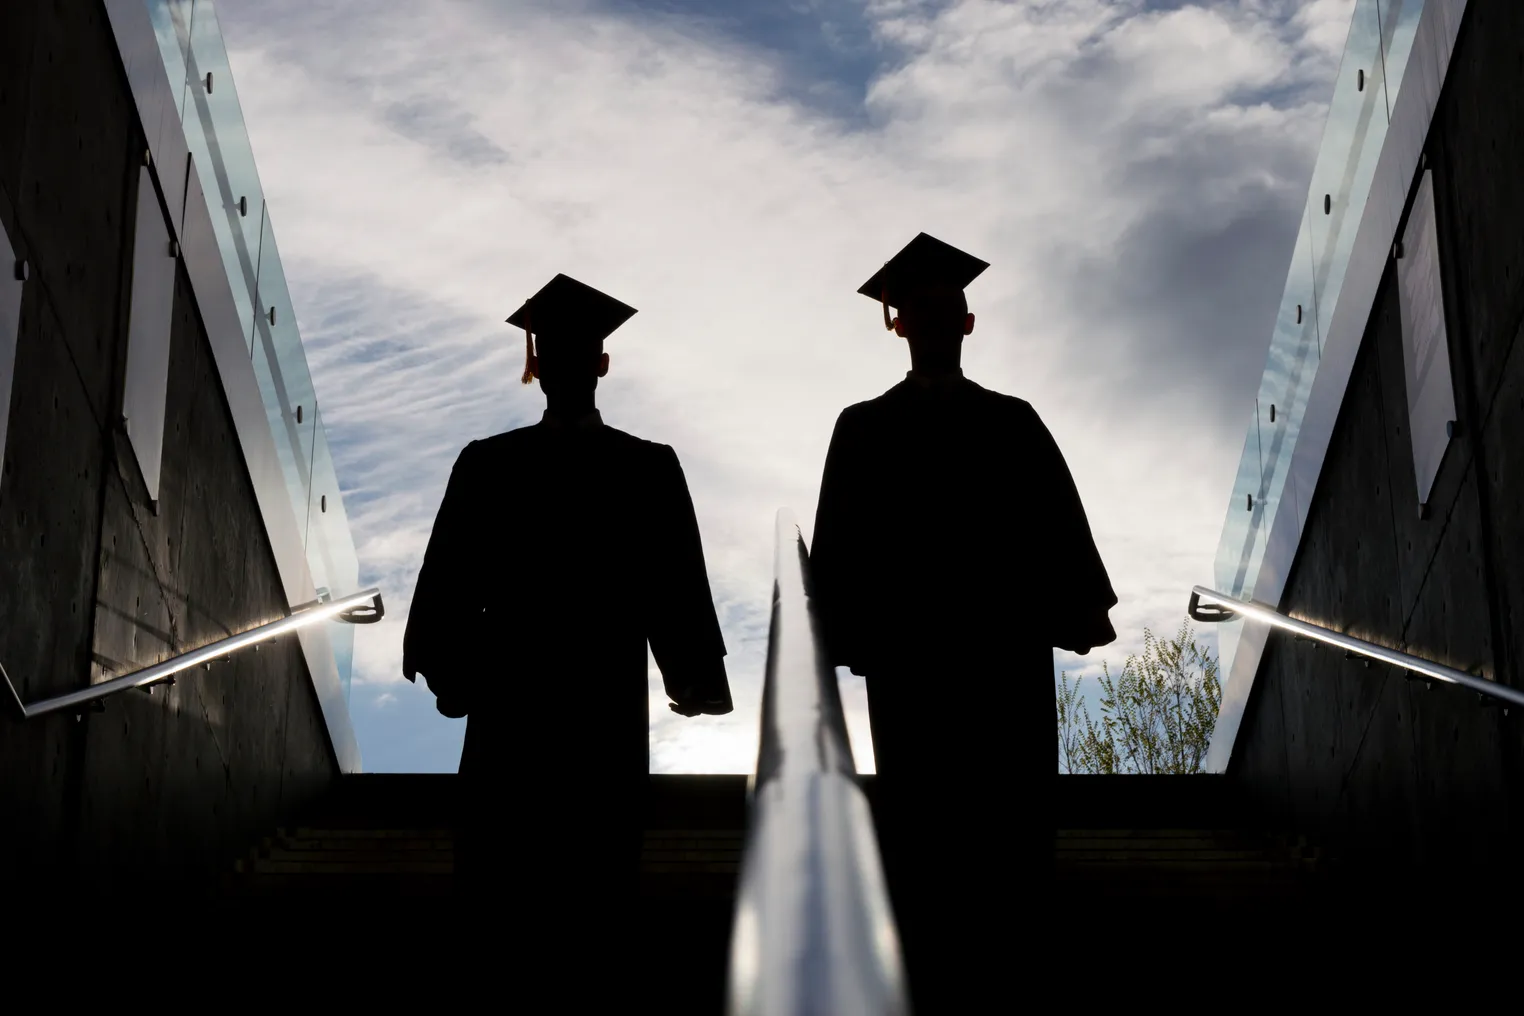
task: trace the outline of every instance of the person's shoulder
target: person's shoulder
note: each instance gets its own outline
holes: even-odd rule
[[[838,422],[850,424],[872,420],[896,412],[901,397],[907,390],[907,382],[901,382],[877,396],[850,405],[844,408],[839,415]]]
[[[541,436],[540,429],[534,425],[527,425],[486,437],[472,440],[462,449],[457,458],[455,468],[459,470],[469,470],[481,468],[492,469],[501,468],[505,462],[528,455]]]
[[[1016,396],[986,388],[972,381],[967,382],[971,396],[995,412],[1011,419],[1026,422],[1033,422],[1041,420],[1034,407],[1028,401]]]
[[[462,451],[461,457],[490,459],[505,454],[510,454],[533,442],[538,435],[539,429],[536,425],[527,425],[469,442]]]
[[[670,445],[647,439],[605,424],[598,431],[601,440],[618,454],[645,461],[677,460],[676,450]]]
[[[597,430],[600,438],[610,445],[630,449],[639,453],[655,454],[662,450],[671,451],[671,446],[644,438],[612,426],[605,424]]]

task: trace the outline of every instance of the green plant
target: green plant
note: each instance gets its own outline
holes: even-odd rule
[[[1197,642],[1195,631],[1186,620],[1172,639],[1161,639],[1145,628],[1143,652],[1129,655],[1115,676],[1104,662],[1100,679],[1100,721],[1094,721],[1079,693],[1083,677],[1071,682],[1064,672],[1055,693],[1060,770],[1071,774],[1187,774],[1200,772],[1222,700],[1217,660],[1208,649]]]

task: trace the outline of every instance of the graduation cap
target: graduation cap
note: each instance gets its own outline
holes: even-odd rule
[[[558,274],[507,319],[508,324],[524,329],[526,336],[526,366],[521,380],[526,385],[534,379],[529,364],[534,356],[534,334],[555,339],[569,339],[595,342],[603,340],[637,312],[634,308],[563,274]]]
[[[915,288],[938,285],[963,290],[988,267],[987,263],[923,232],[918,235],[866,282],[857,292],[882,303],[886,330],[893,327],[889,311],[889,306],[902,307],[902,298]]]

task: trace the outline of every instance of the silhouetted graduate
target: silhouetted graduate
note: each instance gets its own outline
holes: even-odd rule
[[[937,1011],[952,1002],[939,989],[970,984],[965,966],[1022,911],[1005,910],[1044,881],[1052,844],[1048,800],[1057,770],[1052,646],[1083,653],[1115,639],[1107,614],[1116,601],[1064,457],[1030,403],[968,381],[960,369],[961,342],[974,326],[963,291],[988,265],[922,232],[858,291],[882,304],[884,324],[908,341],[912,367],[905,380],[874,399],[847,408],[838,418],[825,465],[813,537],[812,570],[833,663],[865,676],[880,795],[881,839],[913,989]],[[950,977],[942,960],[952,955],[968,960]]]
[[[549,405],[540,423],[468,443],[454,465],[419,574],[404,640],[404,675],[423,674],[442,714],[469,717],[460,768],[471,808],[457,867],[468,895],[500,905],[504,929],[537,936],[537,948],[591,950],[591,978],[616,938],[608,901],[629,902],[638,863],[648,767],[648,643],[678,714],[727,713],[732,707],[723,659],[726,653],[711,596],[695,513],[681,466],[673,449],[604,425],[595,405],[595,387],[610,365],[602,341],[636,311],[560,274],[507,320],[526,331],[525,384],[539,378]],[[551,941],[580,927],[576,943]]]

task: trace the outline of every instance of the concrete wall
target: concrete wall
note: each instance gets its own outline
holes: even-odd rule
[[[1428,518],[1420,518],[1408,426],[1395,262],[1388,262],[1280,608],[1292,615],[1524,688],[1524,194],[1524,5],[1512,0],[1471,0],[1425,152],[1433,180],[1459,432],[1446,454],[1431,495]],[[1426,861],[1436,868],[1504,855],[1519,844],[1524,809],[1522,711],[1483,706],[1472,693],[1410,681],[1388,668],[1345,661],[1341,652],[1272,634],[1230,762],[1229,775],[1284,821],[1323,834],[1367,863]]]
[[[120,423],[135,202],[145,142],[103,9],[95,0],[10,0],[0,5],[0,223],[32,269],[24,293],[0,496],[0,660],[29,701],[135,669],[285,613],[287,607],[204,329],[182,263],[175,289],[160,500],[155,514]],[[220,866],[253,836],[330,784],[338,770],[299,646],[290,638],[181,677],[172,688],[122,694],[99,713],[22,721],[0,709],[0,877],[12,890],[42,884],[49,873],[78,881],[195,876]]]

